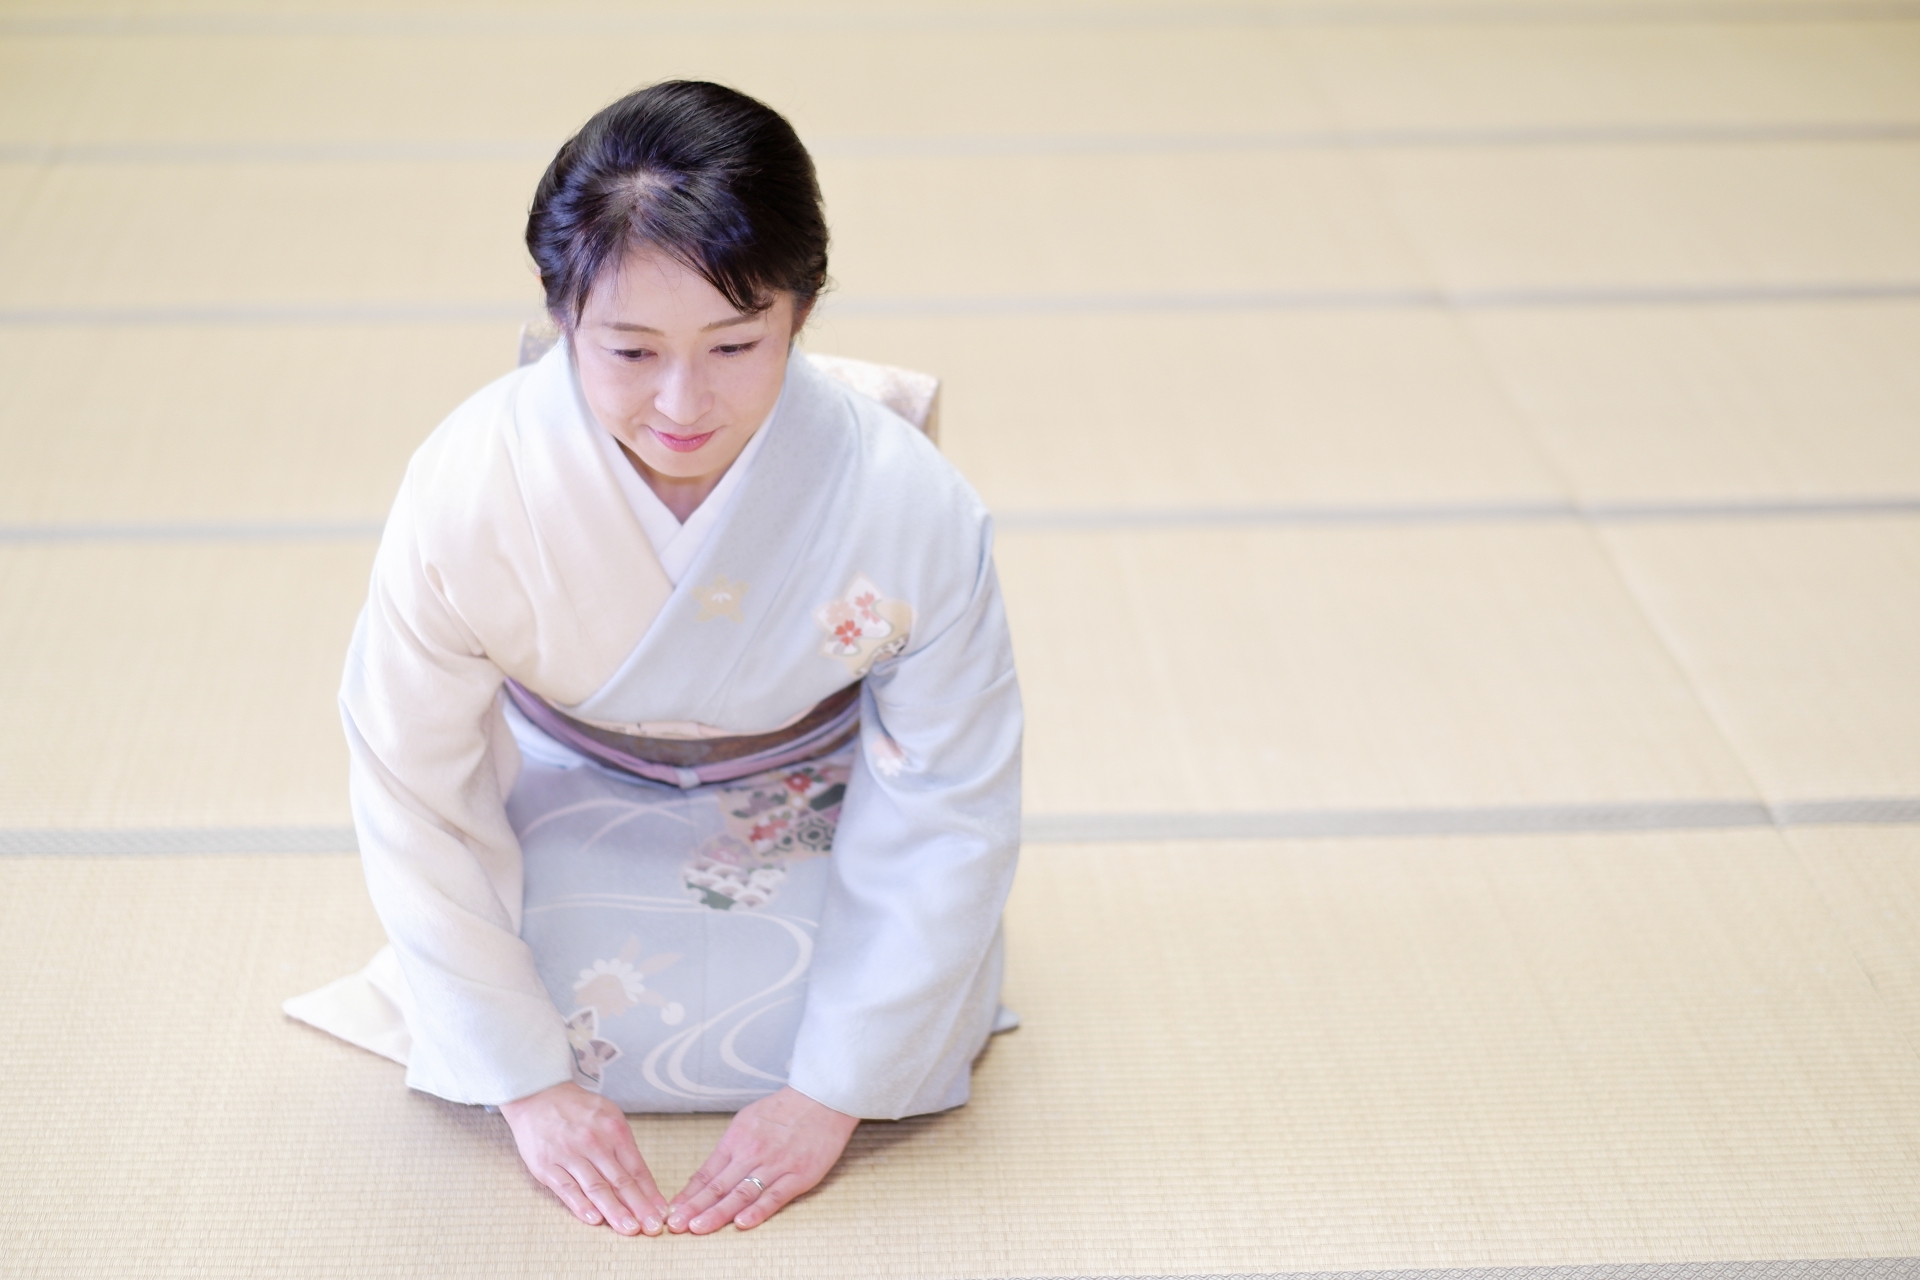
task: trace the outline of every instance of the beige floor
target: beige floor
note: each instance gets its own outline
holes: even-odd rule
[[[499,1118],[406,1093],[391,1066],[282,1019],[277,1002],[358,964],[380,939],[351,855],[235,851],[245,827],[273,847],[319,847],[348,820],[332,687],[397,469],[441,413],[510,361],[516,320],[535,302],[517,228],[543,157],[586,113],[630,86],[673,73],[727,79],[787,110],[821,155],[839,284],[808,340],[815,348],[935,369],[947,379],[944,448],[1005,519],[999,549],[1029,708],[1029,810],[1049,823],[1301,814],[1606,812],[1920,799],[1920,514],[1729,517],[1727,502],[1920,499],[1920,10],[1804,4],[1253,5],[808,3],[782,6],[100,3],[0,9],[0,852],[0,1065],[0,1273],[26,1276],[157,1275],[1159,1276],[1920,1256],[1920,824],[1029,846],[1008,918],[1019,1032],[996,1041],[961,1112],[864,1130],[833,1180],[764,1230],[703,1240],[625,1241],[573,1225],[518,1169]],[[664,1179],[692,1170],[721,1121],[636,1117],[636,1132]],[[1891,300],[1674,304],[1663,290],[1905,289]],[[1456,310],[1380,299],[1443,290],[1552,294],[1555,306]],[[209,852],[33,853],[116,830],[136,849],[200,831]],[[1633,503],[1722,505],[1687,519],[1606,518]]]

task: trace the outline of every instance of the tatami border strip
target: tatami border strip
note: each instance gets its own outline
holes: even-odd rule
[[[1920,122],[1896,121],[1780,122],[1745,124],[1677,123],[1455,128],[1397,127],[1282,131],[1233,134],[862,137],[824,137],[807,144],[816,156],[868,157],[1179,154],[1221,152],[1356,150],[1407,150],[1611,146],[1726,146],[1782,144],[1905,143],[1920,141]]]
[[[1865,496],[1857,497],[1592,503],[1484,503],[1152,509],[1148,508],[1001,512],[995,519],[1002,533],[1094,532],[1129,530],[1241,528],[1350,528],[1476,524],[1586,522],[1601,524],[1920,516],[1920,496]],[[348,541],[379,539],[383,526],[379,521],[307,522],[148,522],[0,524],[0,545],[72,545],[102,543],[214,543]]]
[[[92,829],[0,828],[0,856],[73,855],[325,854],[357,852],[358,846],[353,826],[306,826]]]
[[[1029,1280],[1909,1280],[1920,1273],[1920,1257],[1787,1260],[1745,1260],[1468,1268],[1428,1268],[1368,1271],[1200,1274],[1145,1276],[1034,1277]]]
[[[539,301],[530,299],[522,302],[418,303],[211,304],[146,307],[41,307],[0,309],[0,326],[13,328],[215,326],[247,327],[281,325],[341,326],[470,323],[523,323],[541,311]]]
[[[1487,288],[1294,289],[1212,293],[1165,293],[999,296],[849,297],[827,298],[828,314],[855,316],[978,316],[1266,311],[1287,312],[1406,310],[1485,310],[1784,305],[1920,300],[1920,281],[1812,281],[1795,283]]]
[[[989,317],[1094,314],[1436,310],[1468,311],[1642,307],[1755,306],[1920,301],[1920,280],[1600,287],[1562,286],[1543,288],[1402,288],[1367,290],[1265,290],[1244,292],[883,297],[837,296],[825,300],[829,315],[857,317],[971,316]],[[538,302],[481,301],[468,303],[344,303],[0,308],[0,328],[160,326],[343,325],[521,322],[538,312]]]
[[[1007,532],[1062,532],[1125,529],[1266,527],[1317,527],[1582,522],[1606,524],[1920,515],[1920,496],[1863,495],[1814,499],[1776,498],[1577,503],[1547,502],[1487,502],[1318,506],[1296,505],[1207,508],[1124,508],[1053,511],[1006,511],[995,515],[996,526]]]
[[[1862,798],[1791,801],[1771,807],[1758,801],[1673,801],[1517,806],[1338,809],[1231,813],[1027,814],[1022,836],[1029,843],[1097,843],[1269,839],[1339,839],[1713,830],[1838,825],[1920,825],[1920,798]]]
[[[1334,839],[1611,833],[1848,825],[1920,825],[1920,797],[1862,797],[1794,801],[1771,806],[1755,801],[1673,801],[1525,806],[1277,811],[1236,813],[1030,814],[1024,819],[1023,840],[1030,844],[1160,842],[1271,839]],[[84,829],[38,828],[0,829],[0,856],[61,855],[309,854],[354,852],[358,846],[351,826],[265,826],[253,827]]]
[[[826,137],[808,140],[810,151],[818,158],[953,158],[1082,155],[1108,156],[1348,150],[1420,150],[1617,146],[1721,146],[1910,143],[1920,141],[1920,121],[1837,121],[1742,124],[1682,123],[1496,128],[1394,128],[1277,131],[1238,134]],[[178,142],[0,143],[0,165],[40,164],[69,166],[446,163],[548,160],[561,140],[456,140],[196,143]]]
[[[762,8],[717,15],[688,10],[631,15],[558,9],[539,14],[334,14],[12,15],[0,21],[0,37],[336,36],[376,37],[662,35],[755,31],[808,32],[899,32],[980,29],[1154,29],[1418,26],[1734,25],[1757,23],[1839,24],[1920,19],[1920,6],[1903,0],[1836,0],[1832,3],[1604,3],[1513,3],[1508,0],[1438,4],[1375,3],[1299,3],[1093,9],[1032,7],[980,13],[957,7],[907,12]]]
[[[384,528],[381,521],[354,522],[239,522],[231,523],[185,522],[0,525],[0,544],[74,544],[127,542],[144,543],[222,543],[378,540]]]

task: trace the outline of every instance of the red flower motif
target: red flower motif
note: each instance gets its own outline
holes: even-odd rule
[[[791,790],[798,793],[805,792],[809,786],[810,780],[805,774],[796,772],[785,779],[785,785]]]
[[[855,598],[853,602],[865,616],[871,619],[877,619],[877,614],[873,607],[879,598],[876,593],[868,592]]]
[[[834,634],[843,644],[850,645],[863,634],[861,627],[855,621],[846,621],[835,628]]]

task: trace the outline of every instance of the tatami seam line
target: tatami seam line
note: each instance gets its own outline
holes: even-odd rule
[[[1920,280],[1889,281],[1814,281],[1771,284],[1739,283],[1684,285],[1507,287],[1462,288],[1406,287],[1375,289],[1284,289],[1223,292],[1096,294],[828,298],[834,314],[865,316],[955,315],[1046,315],[1083,313],[1251,311],[1478,310],[1594,308],[1646,306],[1774,305],[1843,302],[1920,300]]]
[[[0,545],[85,544],[107,542],[158,543],[216,543],[346,541],[379,539],[385,526],[379,521],[239,522],[184,521],[180,522],[116,522],[56,524],[0,524]]]
[[[1539,501],[1382,504],[1273,505],[1206,508],[1119,508],[1043,511],[1010,510],[996,514],[995,525],[1008,532],[1056,532],[1125,529],[1246,527],[1315,527],[1584,522],[1606,524],[1920,515],[1920,495],[1861,495],[1807,499],[1779,498],[1571,502]]]
[[[748,31],[889,32],[1057,28],[1070,30],[1416,26],[1736,25],[1758,23],[1804,23],[1825,25],[1910,20],[1920,16],[1920,6],[1903,0],[1860,0],[1819,5],[1804,3],[1614,3],[1520,4],[1490,0],[1446,5],[1381,3],[1240,5],[1090,9],[1037,7],[981,13],[954,7],[909,13],[764,8],[729,14],[651,13],[641,17],[560,9],[543,14],[220,14],[77,16],[13,16],[0,20],[0,38],[41,36],[152,37],[225,35],[294,38],[312,36],[424,37],[510,35],[687,34]]]
[[[1236,528],[1349,528],[1478,524],[1585,522],[1604,525],[1644,523],[1920,516],[1920,495],[1863,495],[1807,499],[1777,498],[1592,502],[1490,502],[1266,506],[1202,508],[1105,508],[1078,510],[1006,510],[995,515],[996,526],[1005,533],[1059,533],[1129,530]],[[222,543],[371,540],[382,536],[382,521],[234,521],[21,523],[0,525],[0,545],[74,545],[100,543]]]
[[[1753,124],[1675,123],[1524,127],[1318,129],[1229,134],[969,136],[830,136],[807,140],[815,157],[883,158],[1057,155],[1152,155],[1226,152],[1632,146],[1812,145],[1842,143],[1907,143],[1920,141],[1920,121],[1786,122]],[[0,143],[0,164],[100,165],[451,163],[549,159],[559,140],[444,140],[303,142],[248,141],[217,143],[158,142]]]
[[[1768,804],[1753,800],[1687,800],[1466,807],[1372,808],[1247,812],[1027,814],[1022,839],[1031,844],[1333,839],[1629,833],[1835,826],[1920,826],[1920,796],[1819,798]],[[0,828],[0,856],[70,855],[307,854],[354,852],[358,847],[353,827],[342,825],[122,828]]]
[[[1021,295],[836,296],[825,301],[831,315],[860,317],[981,316],[1269,311],[1484,310],[1704,306],[1757,306],[1920,301],[1920,280],[1890,280],[1680,285],[1342,289],[1284,289],[1230,292]],[[250,303],[154,306],[0,307],[0,327],[272,325],[346,325],[521,322],[538,312],[537,301],[521,301],[270,304]]]
[[[1061,1276],[1033,1277],[1028,1280],[1905,1280],[1920,1273],[1920,1257],[1887,1257],[1781,1260],[1743,1260],[1494,1267],[1428,1268],[1357,1271],[1194,1273],[1128,1277],[1106,1276]]]

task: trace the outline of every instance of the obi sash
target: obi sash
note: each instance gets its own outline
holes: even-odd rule
[[[554,740],[596,762],[633,775],[686,789],[736,780],[818,757],[844,744],[858,732],[861,683],[856,681],[821,701],[796,722],[768,733],[704,738],[650,738],[622,733],[573,719],[510,678],[505,683],[506,694],[527,719]]]

